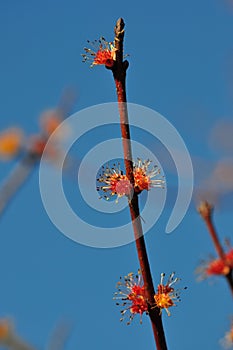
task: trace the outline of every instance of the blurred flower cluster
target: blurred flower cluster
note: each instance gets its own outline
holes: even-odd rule
[[[49,138],[52,134],[58,127],[62,123],[63,119],[61,111],[58,109],[52,109],[44,112],[40,117],[40,132],[36,134],[27,137],[22,129],[14,127],[4,130],[0,133],[0,160],[9,160],[21,155],[27,153],[39,158],[41,157],[45,149],[46,144]],[[55,160],[59,155],[60,150],[58,146],[60,141],[63,136],[63,132],[58,132],[60,133],[56,133],[56,141],[46,149],[46,157],[51,160]]]

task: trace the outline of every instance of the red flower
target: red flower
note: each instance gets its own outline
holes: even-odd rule
[[[23,144],[23,133],[21,129],[17,128],[10,128],[0,133],[0,159],[4,159],[5,160],[10,159],[16,156],[19,152]]]
[[[159,308],[161,309],[159,310],[165,309],[169,317],[170,313],[168,309],[169,308],[177,305],[174,303],[180,301],[180,290],[176,290],[171,286],[174,284],[178,281],[179,281],[179,278],[173,278],[174,276],[174,272],[170,275],[166,285],[163,284],[163,280],[166,274],[162,273],[161,276],[161,280],[159,285],[158,285],[156,294],[154,296],[155,302],[155,306]],[[186,289],[186,288],[187,287],[183,288]]]
[[[117,283],[117,287],[118,291],[115,294],[114,299],[118,299],[122,301],[122,303],[117,302],[116,305],[121,306],[124,308],[121,312],[122,316],[120,321],[123,321],[125,317],[130,318],[126,325],[129,325],[137,313],[140,315],[140,323],[142,323],[142,314],[148,312],[148,307],[145,295],[145,290],[140,272],[140,269],[137,275],[130,273],[122,279]]]
[[[217,275],[227,275],[233,267],[233,248],[232,248],[226,253],[225,254],[225,259],[223,260],[219,258],[215,259],[210,259],[212,260],[205,262],[207,261],[202,262],[202,266],[201,266],[197,269],[197,273],[199,273],[201,279],[206,278],[210,276]]]
[[[222,344],[224,348],[229,349],[233,347],[233,320],[231,323],[231,327],[229,331],[227,332],[226,333],[223,339],[221,339],[221,344]]]
[[[148,190],[153,187],[164,187],[164,185],[165,181],[161,179],[152,179],[160,174],[160,170],[157,166],[153,166],[150,170],[151,161],[149,160],[143,161],[139,158],[138,161],[134,163],[134,175],[135,187],[135,191],[139,193],[144,190]]]
[[[40,122],[43,133],[48,137],[55,131],[57,127],[61,124],[62,120],[61,112],[60,111],[55,109],[50,109],[52,110],[47,110],[44,112],[42,114],[40,118]]]
[[[0,319],[0,343],[1,343],[8,339],[8,338],[10,334],[10,327],[9,322],[5,319]]]
[[[91,61],[91,68],[95,65],[104,65],[108,67],[112,67],[114,63],[116,50],[112,43],[111,42],[107,42],[102,36],[99,40],[96,40],[92,42],[88,41],[90,40],[86,41],[93,47],[93,50],[89,48],[84,48],[84,49],[86,53],[82,54],[83,58],[83,62],[90,61]]]
[[[41,158],[44,152],[47,142],[47,140],[43,137],[40,135],[33,135],[29,138],[28,147],[28,151],[35,156],[39,158]],[[47,147],[45,156],[48,159],[55,162],[59,158],[61,154],[59,148],[58,150],[57,144],[53,144],[49,143],[50,147]]]
[[[116,165],[117,164],[113,164],[113,168],[108,166],[102,168],[102,172],[97,180],[99,183],[103,183],[106,185],[98,186],[97,189],[98,191],[102,191],[105,193],[109,193],[109,195],[104,195],[104,198],[107,200],[116,195],[117,196],[116,203],[120,197],[125,196],[129,196],[132,190],[132,186],[127,178],[120,169],[120,164]]]

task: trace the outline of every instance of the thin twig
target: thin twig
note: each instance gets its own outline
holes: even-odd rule
[[[48,344],[46,348],[46,350],[64,350],[67,342],[71,334],[71,323],[69,322],[65,322],[64,320],[58,324],[52,334]]]
[[[26,154],[18,163],[10,174],[1,186],[0,191],[0,216],[2,215],[4,211],[10,203],[15,194],[16,194],[26,181],[29,177],[37,162],[38,162],[38,158],[34,157],[30,154]]]

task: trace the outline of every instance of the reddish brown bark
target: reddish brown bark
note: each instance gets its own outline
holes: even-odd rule
[[[134,192],[129,200],[129,206],[138,256],[146,293],[146,295],[149,307],[149,314],[151,321],[157,350],[166,350],[167,348],[165,336],[161,316],[160,309],[154,306],[154,296],[155,292],[146,248],[142,227],[138,201],[138,195]],[[115,38],[114,45],[116,49],[116,60],[114,65],[111,69],[113,73],[115,83],[119,109],[122,138],[126,175],[133,186],[134,184],[133,167],[130,134],[130,130],[128,116],[126,93],[126,71],[128,67],[128,62],[123,60],[123,49],[124,27],[124,21],[120,18],[117,22],[115,29]]]

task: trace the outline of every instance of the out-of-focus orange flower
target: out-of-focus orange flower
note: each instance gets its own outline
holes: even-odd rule
[[[17,155],[22,145],[23,139],[23,133],[21,129],[17,128],[10,128],[0,133],[0,159],[10,159]]]
[[[211,276],[216,275],[227,275],[233,267],[233,249],[232,247],[229,251],[224,254],[225,258],[224,262],[223,260],[219,258],[215,259],[211,259],[210,261],[203,261],[200,267],[197,268],[196,272],[200,275],[200,279],[204,279]]]
[[[47,136],[50,136],[56,129],[61,123],[62,121],[61,113],[56,109],[52,109],[46,111],[41,115],[40,122],[42,130]]]
[[[205,271],[205,272],[207,276],[214,275],[227,275],[229,273],[230,269],[230,267],[224,263],[221,259],[216,259],[212,261],[208,264],[208,265]]]
[[[42,156],[44,150],[46,145],[46,140],[40,136],[38,135],[34,135],[30,137],[29,142],[29,149],[30,153],[37,155],[38,157]]]
[[[4,320],[0,320],[0,341],[2,341],[8,338],[10,331],[10,327],[8,321],[3,319]]]
[[[30,153],[38,157],[39,158],[41,157],[45,149],[47,141],[45,138],[39,135],[34,135],[30,137],[29,142],[28,148]],[[56,145],[52,146],[50,142],[50,146],[46,148],[46,157],[51,160],[54,160],[58,158],[59,153],[57,148]]]
[[[230,329],[225,335],[223,339],[221,339],[221,344],[222,344],[224,348],[229,349],[233,347],[233,320],[231,323],[231,327]]]

